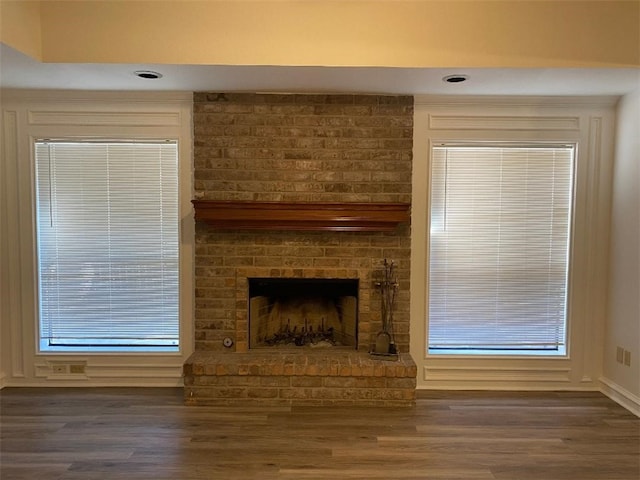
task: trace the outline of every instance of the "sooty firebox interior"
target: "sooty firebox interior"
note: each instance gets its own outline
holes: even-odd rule
[[[358,279],[294,278],[249,278],[249,348],[290,348],[309,347],[314,348],[337,347],[346,347],[357,348]]]

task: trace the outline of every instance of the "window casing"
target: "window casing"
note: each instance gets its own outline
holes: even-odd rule
[[[431,153],[431,188],[428,298],[428,354],[565,355],[567,342],[567,310],[570,230],[572,215],[575,151],[574,145],[466,145],[446,144],[433,147]]]
[[[37,141],[35,145],[39,331],[39,349],[43,352],[103,351],[136,352],[174,352],[179,350],[179,230],[178,195],[178,150],[176,142],[84,141]]]

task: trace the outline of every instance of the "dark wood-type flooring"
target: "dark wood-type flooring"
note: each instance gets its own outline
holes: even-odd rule
[[[640,476],[640,419],[599,393],[422,392],[415,408],[298,407],[184,407],[181,389],[114,388],[84,389],[7,388],[1,391],[1,480],[12,480],[211,479],[302,479],[561,480],[638,480]]]

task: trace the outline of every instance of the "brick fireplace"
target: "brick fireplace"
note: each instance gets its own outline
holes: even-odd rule
[[[318,404],[407,405],[414,401],[416,368],[409,354],[409,293],[410,227],[407,221],[383,229],[376,221],[363,226],[357,213],[355,227],[321,227],[308,221],[328,205],[363,205],[376,213],[391,205],[409,204],[411,195],[413,97],[368,95],[230,94],[202,92],[194,94],[194,176],[196,207],[196,285],[195,352],[185,364],[185,399],[188,404],[223,404],[241,401],[274,404]],[[354,283],[357,302],[357,320],[353,328],[354,344],[332,348],[256,348],[249,325],[251,281],[270,278],[311,282],[328,279]],[[369,355],[381,328],[380,293],[376,285],[385,258],[396,261],[399,287],[393,328],[399,358],[375,358]],[[256,203],[276,208],[286,203],[313,207],[300,215],[300,221],[269,220],[269,214],[261,212],[255,217],[261,222],[249,225],[236,213],[232,222],[223,215],[238,206]],[[197,202],[222,202],[222,223],[199,221]]]

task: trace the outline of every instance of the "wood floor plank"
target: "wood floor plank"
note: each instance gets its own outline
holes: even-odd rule
[[[10,388],[0,391],[0,479],[5,480],[212,480],[322,480],[326,479],[473,480],[639,480],[640,476],[640,420],[601,394],[580,392],[421,392],[415,408],[294,407],[227,406],[219,407],[183,406],[182,389],[110,388],[86,389],[42,388]]]

